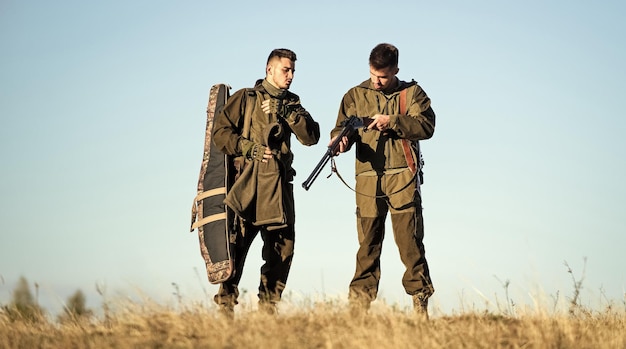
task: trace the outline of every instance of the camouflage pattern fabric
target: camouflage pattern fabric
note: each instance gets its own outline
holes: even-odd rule
[[[192,206],[191,231],[197,228],[201,254],[205,262],[207,274],[209,281],[214,284],[220,283],[228,279],[233,275],[234,269],[233,261],[231,257],[231,249],[234,237],[230,235],[229,223],[229,214],[223,203],[227,190],[227,172],[228,157],[212,146],[212,131],[216,111],[224,105],[229,95],[230,86],[223,84],[216,84],[210,88],[207,110],[207,120],[206,125],[203,157],[197,187],[197,195]]]

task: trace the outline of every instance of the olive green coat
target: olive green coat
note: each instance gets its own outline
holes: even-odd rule
[[[390,123],[387,131],[383,132],[361,129],[351,138],[351,144],[356,144],[356,164],[355,171],[356,175],[371,171],[384,174],[387,170],[405,168],[407,164],[403,149],[402,139],[417,141],[431,138],[435,128],[435,114],[430,105],[430,100],[424,91],[415,81],[407,82],[399,80],[397,86],[386,92],[374,90],[369,79],[360,84],[350,89],[343,97],[340,107],[335,127],[331,132],[331,138],[340,133],[342,122],[351,116],[372,117],[376,114],[390,115]],[[407,115],[400,115],[400,93],[403,89],[407,89]]]
[[[274,98],[265,89],[259,81],[253,89],[242,89],[235,92],[214,120],[213,139],[216,146],[225,154],[235,156],[242,156],[242,150],[252,143],[270,147],[276,156],[267,163],[251,163],[256,160],[246,159],[247,167],[244,180],[247,183],[236,183],[228,203],[236,202],[239,206],[236,211],[245,212],[253,212],[249,218],[260,225],[270,222],[291,224],[296,220],[293,208],[293,187],[291,183],[296,171],[292,168],[293,156],[291,149],[291,135],[294,134],[301,144],[309,146],[317,143],[320,136],[319,126],[301,104],[298,96],[289,91],[277,98],[282,98],[282,107],[276,115],[263,112],[261,104],[265,99]],[[280,137],[271,139],[272,144],[268,144],[268,131],[271,125],[281,125]],[[244,137],[244,116],[246,111],[250,112],[249,136]],[[254,107],[246,108],[246,103],[254,103]],[[282,205],[275,205],[277,199]],[[280,217],[286,217],[282,223]],[[259,178],[250,179],[251,175]],[[263,200],[269,199],[271,203]]]

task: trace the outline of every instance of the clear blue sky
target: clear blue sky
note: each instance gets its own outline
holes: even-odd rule
[[[38,283],[40,301],[53,311],[76,289],[82,289],[95,307],[100,302],[94,285],[104,286],[109,294],[136,296],[142,293],[163,303],[172,302],[175,282],[186,300],[204,301],[218,289],[206,281],[196,233],[189,233],[190,213],[201,161],[208,90],[215,83],[229,83],[236,91],[263,77],[266,57],[273,48],[288,47],[298,54],[293,90],[322,127],[323,139],[316,147],[295,146],[297,230],[296,253],[287,289],[291,301],[345,298],[354,267],[357,243],[354,196],[335,176],[326,180],[327,168],[307,193],[299,186],[323,154],[342,96],[349,88],[368,78],[367,58],[372,47],[383,41],[400,47],[400,79],[416,79],[430,96],[438,119],[435,136],[423,144],[426,166],[423,190],[427,256],[437,291],[431,304],[445,312],[505,299],[503,284],[510,280],[509,293],[514,303],[547,305],[573,295],[572,275],[579,279],[586,266],[582,301],[601,308],[607,299],[623,302],[626,287],[624,210],[626,206],[626,97],[625,3],[618,1],[532,1],[513,4],[499,1],[449,2],[397,1],[383,4],[373,1],[260,2],[154,1],[10,1],[0,3],[0,303],[6,303],[19,276]],[[389,229],[383,253],[380,299],[408,305],[400,280],[403,270]],[[240,288],[255,294],[261,262],[259,239],[252,249]],[[353,153],[338,157],[339,170],[345,178],[353,178]],[[568,274],[565,261],[575,273]]]

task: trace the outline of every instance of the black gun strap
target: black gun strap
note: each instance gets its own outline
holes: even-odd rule
[[[331,157],[331,176],[334,172],[341,181],[344,185],[357,194],[376,199],[381,198],[386,198],[396,194],[406,189],[409,185],[415,181],[416,177],[415,173],[413,173],[413,176],[404,186],[390,194],[376,195],[370,195],[359,192],[352,188],[342,177],[338,171],[336,164],[333,157]]]

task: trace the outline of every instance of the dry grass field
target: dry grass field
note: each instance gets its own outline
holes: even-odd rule
[[[367,315],[352,316],[346,304],[333,300],[300,306],[282,305],[279,315],[267,315],[246,304],[240,305],[234,320],[222,319],[213,305],[187,305],[167,306],[142,302],[103,303],[103,308],[89,315],[73,319],[50,319],[44,316],[27,319],[11,316],[6,307],[0,314],[0,349],[32,348],[273,348],[530,348],[626,348],[626,304],[612,305],[601,311],[591,311],[578,306],[562,312],[535,310],[526,312],[518,311],[513,315],[471,311],[452,315],[434,315],[429,321],[414,316],[410,309],[401,309],[378,302]]]

